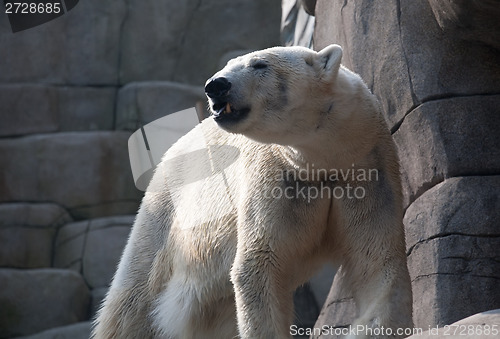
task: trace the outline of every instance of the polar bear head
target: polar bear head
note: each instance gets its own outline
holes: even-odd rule
[[[343,50],[337,45],[331,45],[318,52],[302,47],[275,47],[247,54],[230,60],[225,67],[206,82],[205,90],[213,117],[220,127],[229,132],[239,133],[259,142],[292,145],[313,134],[324,125],[324,118],[331,109]]]

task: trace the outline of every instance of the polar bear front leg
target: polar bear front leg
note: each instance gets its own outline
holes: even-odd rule
[[[234,287],[237,311],[237,318],[240,337],[246,339],[253,338],[257,339],[266,338],[291,338],[289,327],[293,320],[293,291],[288,291],[285,282],[280,281],[279,263],[276,254],[268,247],[261,248],[257,247],[252,248],[243,244],[238,247],[236,258],[231,273],[231,277]]]
[[[362,283],[358,281],[352,285],[354,297],[357,305],[359,316],[351,326],[350,334],[345,338],[350,339],[375,338],[379,339],[386,338],[403,338],[406,329],[412,327],[411,314],[411,291],[409,287],[409,280],[404,272],[397,266],[406,264],[399,261],[395,258],[386,257],[386,262],[382,264],[378,273],[363,276],[364,280]],[[351,284],[352,280],[348,280],[347,284]]]
[[[346,217],[344,232],[344,245],[342,269],[343,285],[352,291],[358,312],[358,317],[352,325],[350,334],[346,337],[359,339],[364,338],[403,338],[404,329],[412,327],[412,301],[411,284],[406,261],[403,226],[398,213],[391,210],[389,201],[374,207],[371,213],[361,214],[360,210],[364,202],[360,201],[344,205],[344,212]]]

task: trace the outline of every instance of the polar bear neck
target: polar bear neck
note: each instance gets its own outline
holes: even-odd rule
[[[346,69],[341,69],[337,78],[332,99],[323,103],[323,107],[329,107],[329,116],[319,130],[312,136],[303,140],[299,145],[280,146],[280,150],[286,160],[295,168],[304,168],[314,166],[319,169],[346,169],[351,168],[353,163],[361,165],[366,155],[371,152],[380,139],[390,137],[389,132],[381,115],[379,107],[375,97],[371,93],[359,76]]]
[[[358,163],[358,158],[349,154],[342,154],[345,152],[336,152],[330,148],[324,147],[318,147],[309,149],[304,147],[299,148],[292,146],[280,146],[280,152],[293,170],[308,170],[314,168],[318,170],[327,170],[338,169],[338,170],[351,168],[353,164]]]

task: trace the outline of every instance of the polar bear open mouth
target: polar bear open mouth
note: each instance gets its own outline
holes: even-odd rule
[[[227,103],[214,104],[213,107],[217,115],[224,114],[228,114],[232,112],[231,106],[229,102],[225,102]]]
[[[213,104],[212,109],[212,114],[216,122],[223,122],[230,121],[234,122],[238,121],[242,119],[247,115],[250,110],[250,108],[237,109],[232,105],[228,102],[219,103]]]

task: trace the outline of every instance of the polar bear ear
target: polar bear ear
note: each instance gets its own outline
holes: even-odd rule
[[[334,77],[338,72],[340,65],[342,57],[342,53],[343,53],[342,49],[339,45],[333,44],[326,47],[317,53],[317,62],[319,70],[322,73],[323,77],[330,78]]]

